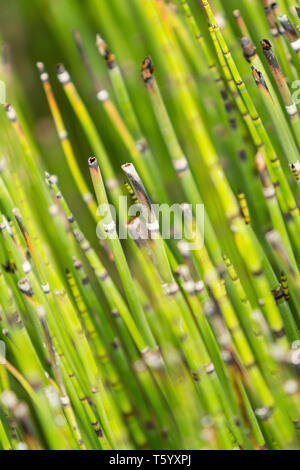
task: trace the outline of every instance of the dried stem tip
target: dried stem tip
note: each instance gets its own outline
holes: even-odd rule
[[[261,42],[262,49],[268,63],[271,69],[272,73],[274,73],[274,71],[279,69],[279,65],[276,58],[275,57],[272,50],[272,46],[269,40],[267,39],[263,39]]]
[[[298,115],[297,108],[293,101],[290,90],[287,83],[282,71],[280,67],[274,54],[273,53],[271,43],[266,39],[261,41],[262,48],[272,74],[275,80],[283,100],[290,119],[295,119]]]
[[[260,41],[261,43],[261,44],[263,51],[268,51],[272,49],[272,45],[268,39],[264,39]]]
[[[107,43],[101,38],[99,34],[97,34],[96,37],[96,44],[99,52],[105,60],[109,69],[113,69],[116,65],[115,58],[114,54],[112,54],[108,47]]]
[[[153,77],[154,68],[152,59],[149,55],[147,58],[146,57],[142,63],[141,73],[142,71],[142,77],[146,85],[147,86],[152,87],[154,78]]]
[[[259,87],[263,87],[264,89],[268,91],[268,88],[265,81],[263,76],[261,72],[257,70],[254,66],[251,67],[252,71],[252,74],[257,86]]]

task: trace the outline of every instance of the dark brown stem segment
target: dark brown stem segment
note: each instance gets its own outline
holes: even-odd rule
[[[287,15],[283,15],[278,18],[287,36],[291,42],[293,42],[297,40],[298,38],[297,34]]]
[[[295,29],[291,23],[287,15],[283,15],[279,17],[279,20],[282,26],[284,31],[290,42],[291,46],[295,52],[299,55],[300,55],[300,40]]]
[[[262,73],[259,71],[253,66],[251,67],[252,71],[252,74],[256,84],[259,89],[267,93],[271,101],[272,101],[271,94],[270,96],[269,90],[265,81]]]
[[[249,63],[251,63],[253,58],[256,56],[257,52],[256,53],[256,48],[252,41],[250,41],[248,37],[245,36],[240,39],[240,42],[243,50],[244,56]]]
[[[145,84],[148,89],[153,89],[154,82],[153,71],[154,73],[154,68],[152,59],[149,55],[148,57],[146,57],[142,63],[142,69],[141,67],[142,77],[143,79]]]
[[[261,42],[262,49],[265,57],[267,61],[272,74],[275,80],[283,100],[288,112],[290,118],[297,116],[297,108],[293,107],[293,102],[290,91],[282,71],[272,50],[272,46],[268,39],[263,39]]]

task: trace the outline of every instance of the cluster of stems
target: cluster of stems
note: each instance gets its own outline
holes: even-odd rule
[[[8,103],[0,107],[0,450],[75,449],[79,450],[152,449],[273,450],[300,449],[300,122],[299,115],[300,53],[300,8],[296,1],[243,0],[160,0],[104,1],[100,12],[97,0],[89,0],[83,7],[66,0],[45,2],[50,8],[37,11],[55,33],[69,66],[57,65],[55,87],[43,61],[37,63],[42,93],[54,125],[57,149],[70,171],[51,175],[23,111],[19,91],[9,86]],[[3,47],[0,75],[6,81],[12,74]],[[77,148],[73,133],[66,129],[74,123],[83,147]],[[145,57],[141,64],[137,61],[142,51]],[[136,35],[137,19],[141,37]],[[154,204],[160,203],[159,215]]]

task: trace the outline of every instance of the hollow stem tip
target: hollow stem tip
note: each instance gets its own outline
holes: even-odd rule
[[[149,55],[148,57],[147,57],[143,60],[141,69],[142,77],[146,86],[152,87],[153,85],[154,76],[153,78],[154,67],[152,59]]]
[[[89,156],[88,163],[89,168],[95,170],[99,168],[99,164],[97,158],[94,156],[90,157]]]
[[[121,167],[130,182],[131,185],[133,189],[141,203],[146,205],[147,208],[151,210],[151,203],[149,197],[141,179],[136,170],[134,165],[131,163],[127,163],[121,166]]]

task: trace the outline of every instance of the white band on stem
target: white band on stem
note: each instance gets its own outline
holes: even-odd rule
[[[40,76],[42,82],[48,81],[49,77],[48,73],[47,72],[43,72]]]
[[[289,116],[293,116],[293,115],[297,114],[297,107],[295,103],[291,104],[293,105],[287,106],[286,105],[287,114],[288,112]]]
[[[26,261],[25,261],[22,266],[23,268],[24,273],[26,274],[30,272],[31,270],[31,266],[30,262]]]
[[[70,76],[68,72],[66,71],[63,72],[58,74],[58,81],[59,79],[60,83],[65,84],[69,82],[70,80]]]
[[[97,96],[97,98],[100,102],[104,102],[109,99],[109,94],[107,90],[103,89],[104,90],[99,91],[96,96]]]
[[[50,287],[48,283],[47,283],[43,285],[42,286],[43,292],[45,293],[49,293],[50,291]]]
[[[66,130],[63,130],[59,132],[59,136],[60,140],[63,140],[67,138],[68,136],[68,134]]]
[[[291,45],[294,51],[298,52],[300,49],[300,38],[296,40],[297,41],[291,42]]]

